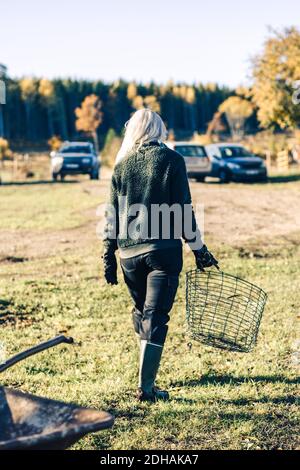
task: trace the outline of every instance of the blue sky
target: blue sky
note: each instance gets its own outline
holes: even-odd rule
[[[295,25],[300,21],[300,3],[295,0],[254,0],[247,2],[232,0],[147,0],[47,0],[0,0],[0,61],[8,66],[10,75],[15,76],[31,75],[50,77],[75,77],[112,81],[121,77],[129,80],[165,82],[169,79],[188,82],[216,82],[231,86],[246,83],[249,72],[249,58],[261,50],[262,44],[268,33],[267,27],[280,28],[284,26]]]

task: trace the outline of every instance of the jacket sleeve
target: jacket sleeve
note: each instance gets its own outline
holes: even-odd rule
[[[103,238],[104,252],[115,252],[118,247],[117,242],[117,238],[119,234],[119,208],[118,199],[117,182],[115,173],[114,173],[111,180],[110,195],[110,199],[107,205],[105,213],[105,222]]]
[[[173,166],[173,170],[171,176],[171,196],[172,204],[180,204],[182,216],[181,227],[182,238],[187,242],[193,251],[201,249],[203,245],[201,237],[201,233],[198,226],[193,208],[186,167],[183,157],[177,154],[176,162]]]

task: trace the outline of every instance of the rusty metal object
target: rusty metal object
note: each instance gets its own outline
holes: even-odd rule
[[[40,397],[5,387],[0,387],[0,450],[30,449],[34,450],[55,449],[66,449],[86,434],[109,428],[114,424],[114,418],[110,413],[82,407],[76,405]],[[63,336],[59,336],[27,350],[11,358],[4,363],[0,365],[0,373],[25,358],[61,343],[73,343],[73,339]]]
[[[0,450],[9,449],[30,449],[34,450],[51,449],[65,449],[69,447],[78,440],[88,433],[95,432],[109,428],[113,425],[114,417],[106,412],[80,407],[75,405],[40,397],[4,387],[0,387]]]

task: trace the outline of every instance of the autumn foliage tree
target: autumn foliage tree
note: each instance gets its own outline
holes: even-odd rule
[[[251,91],[252,99],[258,110],[258,118],[262,127],[267,127],[273,124],[277,124],[282,128],[296,128],[300,123],[300,105],[294,102],[293,97],[295,93],[295,86],[299,88],[300,70],[300,32],[296,27],[287,28],[281,32],[277,31],[273,31],[273,35],[266,40],[262,53],[254,58],[252,64],[252,70],[253,86]]]
[[[9,147],[9,142],[5,139],[1,137],[0,138],[0,166],[3,166],[3,162],[5,157],[9,157],[13,154],[12,153]]]
[[[129,84],[127,90],[127,97],[130,102],[131,102],[132,106],[136,111],[145,107],[150,109],[155,112],[160,113],[161,109],[160,104],[157,98],[154,94],[152,94],[145,96],[144,97],[139,94],[138,95],[138,90],[137,85],[133,82]]]
[[[225,131],[226,129],[222,119],[222,115],[221,111],[217,111],[214,115],[211,121],[208,123],[206,135],[210,138],[211,138],[213,134],[217,134],[218,135]]]
[[[91,94],[84,99],[80,107],[75,108],[76,121],[75,125],[77,130],[91,135],[94,141],[95,147],[97,154],[99,151],[99,146],[98,139],[97,130],[101,123],[103,114],[101,110],[101,106],[102,104],[98,97],[94,94]]]
[[[224,101],[219,107],[219,111],[225,114],[227,120],[233,137],[242,137],[244,133],[244,128],[246,119],[250,117],[253,112],[253,105],[249,101],[238,96],[231,96]]]
[[[60,137],[56,135],[53,135],[47,142],[51,149],[51,150],[56,151],[58,151],[62,144],[63,143]]]

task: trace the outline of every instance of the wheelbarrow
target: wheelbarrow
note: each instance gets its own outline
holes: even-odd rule
[[[0,450],[15,450],[19,449],[38,450],[61,450],[69,447],[85,435],[112,427],[115,418],[109,413],[76,405],[37,396],[7,387],[0,387]],[[59,336],[51,340],[47,341],[14,356],[0,365],[0,373],[27,357],[54,346],[63,343],[73,343],[73,339],[65,336]]]

